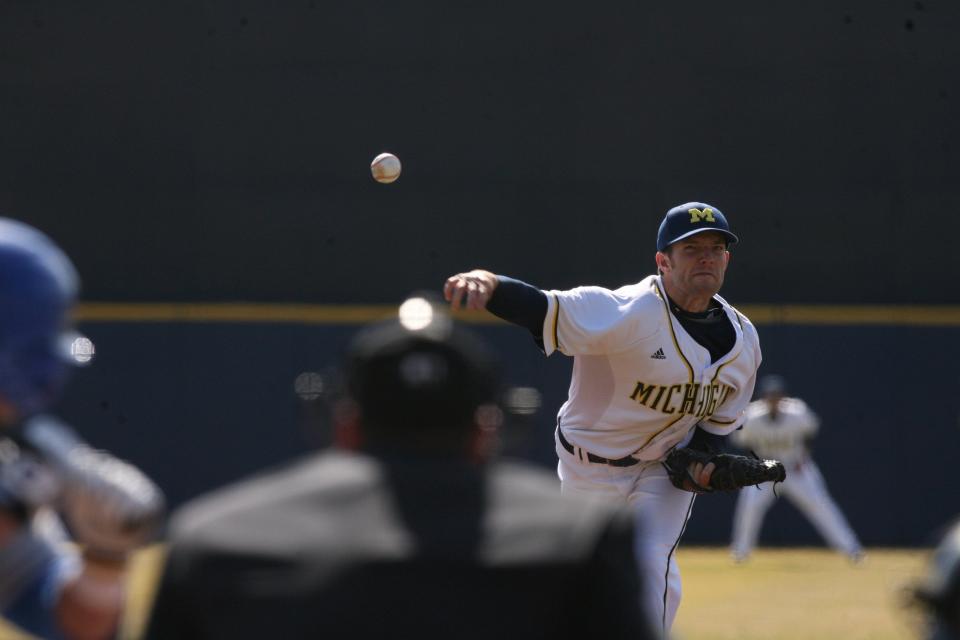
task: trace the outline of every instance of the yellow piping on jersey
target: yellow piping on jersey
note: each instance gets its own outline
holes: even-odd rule
[[[661,295],[658,284],[653,283],[653,287],[654,291],[663,304],[667,318],[667,322],[670,329],[672,339],[677,350],[685,364],[689,373],[689,384],[694,384],[694,374],[693,369],[680,347],[673,327],[671,313],[668,305],[665,299],[665,294]]]
[[[560,350],[560,347],[558,337],[558,328],[560,305],[560,298],[555,294],[551,294],[554,296],[555,304],[555,312],[553,320],[553,334],[554,346],[556,350]]]
[[[742,314],[734,308],[730,307],[734,312],[736,318],[741,328],[742,333],[743,331],[743,320],[746,316],[742,316]]]
[[[716,382],[721,370],[723,368],[736,360],[742,352],[742,348],[735,356],[723,364],[719,365],[710,383],[712,385]],[[733,310],[741,329],[741,339],[745,341],[746,339],[740,314],[734,308]],[[711,417],[706,419],[717,424],[733,424],[735,421],[726,422],[712,419]],[[722,402],[717,404],[717,409],[719,407]],[[725,393],[723,400],[727,399]]]
[[[708,422],[712,422],[716,424],[723,425],[729,425],[733,424],[737,421],[735,420],[731,420],[729,421],[719,420],[711,417],[706,419]]]
[[[715,374],[711,380],[712,385],[717,379],[722,368],[723,368],[733,362],[739,357],[740,353],[739,353],[726,362],[718,366],[717,370],[716,370]]]
[[[669,422],[661,429],[656,432],[649,437],[640,448],[641,449],[645,447],[657,436],[668,429],[683,418],[687,414],[681,414]]]
[[[717,379],[721,370],[726,366],[736,360],[742,352],[742,348],[735,356],[728,361],[718,366],[714,376],[711,380],[712,385]],[[739,313],[734,309],[730,308],[734,311],[735,318],[736,318],[741,329],[741,340],[745,342],[746,338],[741,317]]]

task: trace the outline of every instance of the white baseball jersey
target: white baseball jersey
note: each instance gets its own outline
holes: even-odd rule
[[[776,420],[771,419],[770,411],[766,402],[761,400],[751,403],[746,410],[744,427],[731,437],[738,446],[753,450],[759,457],[779,460],[788,465],[799,463],[809,457],[805,441],[815,434],[819,426],[819,419],[802,400],[795,398],[782,398],[778,404],[778,414]]]
[[[748,319],[716,295],[735,330],[736,340],[732,350],[713,363],[707,349],[694,340],[670,311],[660,276],[650,276],[642,281],[613,291],[599,287],[580,287],[566,291],[547,291],[548,305],[543,332],[544,352],[549,355],[556,350],[575,357],[568,399],[559,411],[559,421],[569,442],[589,452],[609,458],[633,456],[641,460],[658,460],[677,444],[684,444],[697,423],[708,432],[725,436],[741,425],[744,411],[752,395],[761,356],[757,332]]]

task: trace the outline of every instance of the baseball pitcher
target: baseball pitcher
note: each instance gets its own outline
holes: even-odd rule
[[[676,614],[682,590],[674,553],[692,510],[696,494],[783,478],[782,464],[723,453],[722,438],[742,425],[743,413],[751,397],[761,356],[757,331],[747,318],[718,295],[730,257],[728,247],[738,241],[718,208],[692,201],[669,210],[660,225],[655,258],[658,274],[614,290],[593,286],[547,291],[481,269],[455,275],[446,280],[444,295],[455,307],[462,303],[469,309],[486,308],[500,317],[527,328],[547,356],[556,351],[575,358],[568,398],[559,411],[555,442],[563,493],[596,496],[633,505],[643,525],[638,545],[648,610],[667,634]]]

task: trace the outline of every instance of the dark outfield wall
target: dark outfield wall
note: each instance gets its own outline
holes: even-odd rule
[[[0,212],[32,221],[64,244],[84,274],[86,301],[397,302],[411,290],[438,286],[449,273],[481,264],[547,287],[634,282],[650,270],[656,225],[669,205],[704,198],[724,209],[741,235],[724,293],[736,303],[960,303],[956,267],[960,70],[960,4],[943,0],[768,2],[589,2],[521,0],[499,10],[490,3],[170,0],[152,3],[0,0]],[[62,412],[96,440],[142,463],[168,487],[173,502],[302,450],[300,407],[291,387],[295,374],[331,363],[350,327],[133,324],[89,324],[101,356],[71,390]],[[955,329],[772,326],[763,330],[767,368],[785,373],[826,419],[817,455],[839,500],[868,543],[915,543],[956,510],[953,462],[959,441]],[[510,360],[511,377],[543,388],[548,399],[525,453],[548,464],[550,424],[567,386],[565,362],[541,362],[521,334],[486,327]],[[717,541],[727,534],[729,499],[702,499],[689,537]],[[367,165],[384,148],[399,154],[406,168],[399,182],[387,187],[370,180]],[[780,541],[807,540],[811,531],[776,513],[770,525]]]
[[[354,327],[343,326],[118,324],[90,324],[84,327],[99,347],[96,364],[78,374],[60,411],[94,442],[139,462],[162,483],[174,505],[200,492],[280,462],[329,441],[317,407],[298,400],[293,380],[304,371],[324,372],[335,363]],[[832,492],[867,545],[928,544],[930,532],[957,513],[955,458],[960,448],[960,402],[955,374],[948,375],[956,353],[943,345],[957,345],[958,329],[822,327],[760,326],[765,358],[762,372],[780,372],[823,418],[822,434],[816,442],[815,454]],[[524,331],[504,326],[485,326],[477,328],[504,354],[508,384],[538,387],[544,394],[544,408],[529,422],[512,421],[505,431],[509,452],[552,467],[555,463],[552,432],[556,412],[566,395],[571,360],[559,355],[544,359]],[[730,495],[700,497],[687,540],[722,544],[729,537],[733,500]],[[783,504],[773,509],[762,540],[783,544],[818,543],[815,532],[791,508]]]
[[[743,238],[728,291],[732,299],[754,302],[959,302],[953,245],[925,246],[934,238],[955,238],[960,228],[956,199],[960,142],[960,4],[943,0],[768,2],[589,2],[520,0],[499,9],[488,3],[368,0],[363,2],[169,1],[152,3],[40,1],[0,3],[0,211],[36,222],[66,244],[86,276],[87,299],[391,301],[452,271],[482,264],[552,288],[589,281],[611,285],[632,281],[652,265],[653,236],[663,210],[688,199],[704,199],[725,209]],[[366,164],[381,149],[394,150],[406,164],[403,178],[388,188],[370,181]]]

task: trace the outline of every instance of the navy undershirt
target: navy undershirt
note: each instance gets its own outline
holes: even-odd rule
[[[690,336],[710,352],[711,362],[715,362],[731,351],[735,345],[736,337],[735,330],[719,302],[715,299],[711,300],[711,306],[706,312],[689,312],[681,308],[668,296],[671,311]]]

